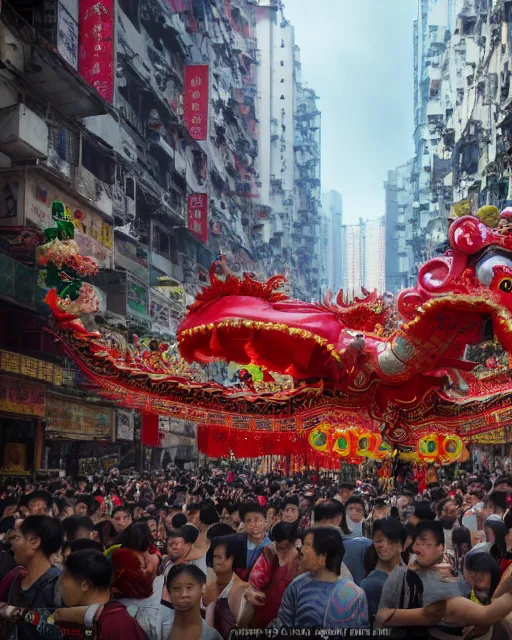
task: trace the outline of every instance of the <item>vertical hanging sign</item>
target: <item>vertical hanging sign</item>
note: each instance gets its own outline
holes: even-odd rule
[[[206,244],[208,239],[208,194],[191,194],[188,198],[188,230],[192,233],[204,244]]]
[[[209,69],[208,65],[189,65],[185,67],[184,82],[184,123],[191,136],[195,140],[207,140],[208,128],[209,86]]]
[[[79,0],[79,73],[90,85],[94,87],[103,98],[109,102],[113,102],[114,86],[114,40],[115,18],[115,0]]]

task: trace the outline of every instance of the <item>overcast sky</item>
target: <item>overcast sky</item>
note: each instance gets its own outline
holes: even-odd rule
[[[301,51],[302,80],[317,91],[322,117],[322,192],[335,189],[343,194],[343,219],[346,224],[356,223],[359,218],[375,218],[385,214],[385,198],[383,184],[389,170],[407,161],[413,154],[413,37],[412,24],[417,12],[417,0],[306,0],[285,0],[285,17],[294,25],[296,42]]]

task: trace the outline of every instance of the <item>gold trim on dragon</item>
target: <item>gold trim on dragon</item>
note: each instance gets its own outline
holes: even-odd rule
[[[276,324],[268,322],[245,320],[228,320],[222,321],[217,324],[211,323],[183,330],[178,337],[178,342],[181,343],[185,339],[199,334],[203,334],[214,329],[233,328],[238,328],[242,327],[266,331],[276,331],[316,342],[320,346],[327,350],[334,360],[341,364],[341,354],[337,352],[336,347],[326,339],[306,330],[288,326],[281,323]]]

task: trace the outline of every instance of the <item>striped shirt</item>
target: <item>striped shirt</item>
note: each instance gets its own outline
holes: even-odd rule
[[[326,582],[313,579],[309,573],[304,573],[291,582],[285,591],[282,599],[277,618],[270,626],[276,628],[324,628],[328,629],[345,628],[369,627],[366,597],[363,590],[346,578],[341,578],[336,582]]]

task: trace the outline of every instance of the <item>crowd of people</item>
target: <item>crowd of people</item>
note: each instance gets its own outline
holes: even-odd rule
[[[172,467],[151,473],[122,475],[115,468],[107,477],[67,478],[31,484],[20,482],[0,487],[0,639],[35,640],[42,638],[91,637],[103,640],[226,640],[232,630],[272,630],[273,637],[290,629],[410,628],[412,634],[441,640],[465,637],[497,640],[512,637],[512,480],[506,475],[494,478],[466,475],[454,481],[435,482],[422,491],[410,481],[389,495],[378,495],[374,486],[347,483],[316,473],[298,474],[290,478],[278,473],[258,475],[239,467],[224,468],[211,466],[186,472]]]

